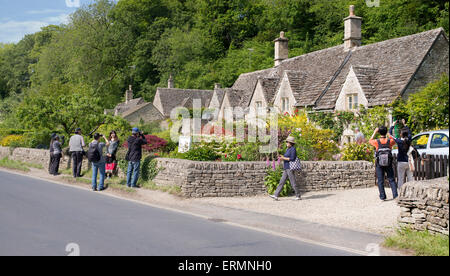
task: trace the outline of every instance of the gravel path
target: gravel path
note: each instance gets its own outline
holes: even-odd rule
[[[273,215],[289,217],[328,225],[375,233],[384,234],[392,233],[397,223],[397,217],[400,212],[400,208],[394,200],[380,201],[378,195],[378,189],[374,187],[363,189],[347,190],[316,192],[310,192],[303,195],[301,201],[294,201],[292,197],[288,198],[282,198],[278,201],[273,200],[267,196],[244,197],[228,198],[212,198],[190,199],[190,201],[241,209],[262,213],[268,213]],[[393,198],[390,189],[386,189],[388,198]]]

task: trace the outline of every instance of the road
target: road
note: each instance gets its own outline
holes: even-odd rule
[[[300,256],[311,255],[320,256],[353,255],[354,253],[333,248],[282,237],[177,212],[153,207],[91,191],[62,185],[33,178],[0,171],[0,255],[43,255],[62,256],[78,252],[83,256],[145,255],[150,256],[268,256],[291,255]]]

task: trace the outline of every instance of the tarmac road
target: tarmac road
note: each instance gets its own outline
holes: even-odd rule
[[[303,256],[308,255],[321,256],[354,255],[356,253],[269,234],[173,211],[171,211],[108,196],[100,193],[74,188],[28,177],[0,171],[0,255],[52,255],[61,256],[78,253],[82,256],[102,255],[191,256],[273,256],[288,255]]]

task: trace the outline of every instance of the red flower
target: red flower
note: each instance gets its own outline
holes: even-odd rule
[[[227,158],[227,154],[225,154],[225,158]]]
[[[239,154],[237,156],[238,161],[239,160],[243,157]]]

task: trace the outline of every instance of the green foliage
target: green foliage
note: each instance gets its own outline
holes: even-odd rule
[[[343,161],[350,161],[363,160],[373,162],[375,161],[374,156],[374,147],[373,147],[369,144],[365,143],[361,144],[353,143],[349,143],[347,144],[346,144],[342,152],[343,155],[342,158]]]
[[[309,111],[308,114],[308,118],[319,126],[323,129],[328,129],[333,131],[334,135],[332,139],[337,142],[339,141],[345,129],[351,125],[356,119],[353,112],[345,111],[338,111],[334,113],[330,112],[313,112]]]
[[[177,87],[205,89],[211,89],[215,82],[230,87],[240,74],[273,67],[273,41],[283,29],[289,39],[290,57],[341,44],[343,35],[343,20],[348,14],[348,5],[355,4],[358,15],[364,18],[363,43],[367,44],[441,27],[448,33],[448,1],[400,0],[381,1],[379,8],[368,8],[364,1],[338,0],[333,1],[285,0],[235,0],[223,1],[201,0],[96,0],[92,4],[83,6],[74,12],[66,25],[45,27],[35,34],[27,35],[18,44],[0,44],[0,118],[7,128],[42,129],[67,132],[73,123],[75,110],[69,98],[76,93],[82,109],[90,101],[95,115],[89,116],[85,122],[76,122],[86,130],[103,121],[99,117],[104,108],[111,108],[123,100],[123,93],[130,83],[134,86],[135,96],[151,102],[158,86],[165,87],[170,73],[174,74]],[[338,125],[332,128],[334,141],[342,131],[342,127]],[[55,98],[57,108],[53,108],[48,99],[50,95]],[[319,118],[320,124],[330,124],[330,118],[326,118],[326,122]],[[67,111],[58,104],[63,102],[69,107]],[[426,127],[435,127],[436,123],[427,123]],[[29,115],[25,114],[25,107],[30,107]],[[57,85],[54,93],[48,92]],[[368,122],[370,129],[375,122]],[[62,120],[66,120],[67,127],[62,124]],[[362,131],[367,136],[371,131]],[[34,113],[40,108],[45,111]]]
[[[143,181],[150,181],[154,179],[161,170],[161,169],[157,167],[157,161],[154,156],[150,155],[143,158],[143,160],[140,168],[141,172],[140,174]]]
[[[376,128],[383,126],[389,127],[388,122],[389,124],[388,117],[389,113],[386,106],[378,106],[371,108],[367,109],[361,106],[357,114],[358,116],[357,120],[357,124],[360,130],[365,136],[370,138]]]
[[[25,128],[32,130],[38,130],[46,129],[61,130],[65,135],[70,136],[76,127],[80,127],[85,130],[93,129],[97,125],[102,122],[104,116],[103,111],[100,105],[101,99],[92,96],[90,88],[84,85],[63,84],[55,81],[38,91],[33,89],[28,90],[23,100],[18,106],[15,115],[23,124]]]
[[[402,228],[397,230],[397,233],[385,239],[384,245],[391,248],[395,248],[413,250],[416,256],[449,256],[449,238],[450,237],[438,234],[433,234],[427,231],[415,231],[409,228]]]
[[[404,107],[409,116],[409,123],[412,129],[416,132],[439,129],[448,129],[449,123],[449,75],[443,75],[440,80],[430,83],[419,92],[414,94],[410,95]]]
[[[276,190],[282,177],[283,171],[282,167],[278,167],[274,170],[271,168],[267,169],[267,174],[264,179],[264,183],[267,188],[268,192],[268,193],[272,195]],[[287,179],[286,183],[283,188],[282,192],[280,193],[280,197],[287,196],[292,192],[292,187],[291,187],[289,179]]]
[[[203,143],[201,144],[194,144],[194,146],[187,152],[182,155],[184,160],[185,159],[196,161],[215,161],[221,157],[216,151],[216,150],[213,143]]]

